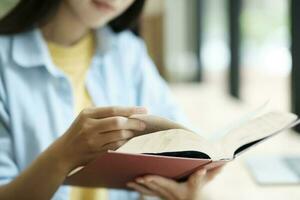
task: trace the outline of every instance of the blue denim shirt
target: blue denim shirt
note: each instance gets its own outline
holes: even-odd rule
[[[14,35],[0,36],[0,184],[8,183],[30,165],[34,159],[54,141],[65,132],[74,119],[74,105],[72,89],[69,81],[65,74],[52,63],[46,44],[38,28],[30,31]],[[141,39],[126,31],[118,34],[114,33],[108,27],[96,31],[97,39],[97,49],[86,78],[86,86],[95,106],[109,106],[113,105],[128,106],[146,106],[152,114],[160,115],[177,121],[186,122],[184,117],[174,102],[167,86],[156,70]],[[135,199],[137,194],[126,192],[110,190],[110,199]],[[62,185],[53,198],[57,200],[68,200],[68,187]]]

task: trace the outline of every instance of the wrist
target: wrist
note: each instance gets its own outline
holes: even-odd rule
[[[67,156],[66,149],[65,149],[62,141],[60,140],[63,138],[60,138],[52,144],[46,151],[45,153],[48,160],[55,165],[56,169],[61,173],[66,175],[71,171],[73,170],[74,166],[74,165],[69,156]]]

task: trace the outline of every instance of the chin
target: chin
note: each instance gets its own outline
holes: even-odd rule
[[[87,25],[88,27],[92,29],[96,29],[101,28],[107,25],[109,23],[105,22],[99,22],[101,23],[97,22],[99,23],[91,23]]]
[[[95,20],[86,20],[86,23],[85,23],[87,27],[94,29],[100,28],[105,26],[112,20],[109,18],[105,18],[107,19],[102,18],[101,19]]]

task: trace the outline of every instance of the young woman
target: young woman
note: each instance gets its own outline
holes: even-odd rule
[[[61,200],[68,199],[68,187],[61,186],[67,174],[77,166],[84,165],[109,149],[115,149],[134,136],[136,131],[145,129],[145,124],[139,121],[126,118],[132,114],[149,112],[183,122],[184,118],[173,101],[166,83],[161,79],[149,57],[142,41],[127,30],[136,20],[142,9],[145,0],[33,0],[29,1],[21,0],[0,22],[0,184],[0,199],[5,200],[24,199],[37,200],[50,199]],[[166,199],[197,199],[200,187],[213,177],[215,172],[200,171],[191,176],[187,182],[179,183],[162,177],[152,176],[142,177],[127,185],[140,193],[162,197]],[[137,195],[127,192],[109,191],[109,199],[133,199]]]

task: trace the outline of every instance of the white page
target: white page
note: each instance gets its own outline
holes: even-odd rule
[[[297,120],[297,115],[291,113],[277,112],[269,112],[259,117],[249,121],[249,122],[234,130],[224,137],[222,141],[223,145],[223,149],[226,150],[226,154],[231,153],[233,156],[234,151],[240,147],[244,145],[260,139],[267,138],[272,135],[280,132],[296,124],[293,123]]]
[[[209,138],[211,141],[215,141],[219,140],[224,137],[228,134],[233,130],[241,126],[246,123],[250,120],[261,114],[266,109],[269,104],[270,100],[269,100],[267,101],[266,101],[261,105],[253,110],[247,113],[243,116],[241,117],[237,120],[235,120],[224,127],[221,128],[217,131],[212,133]]]

